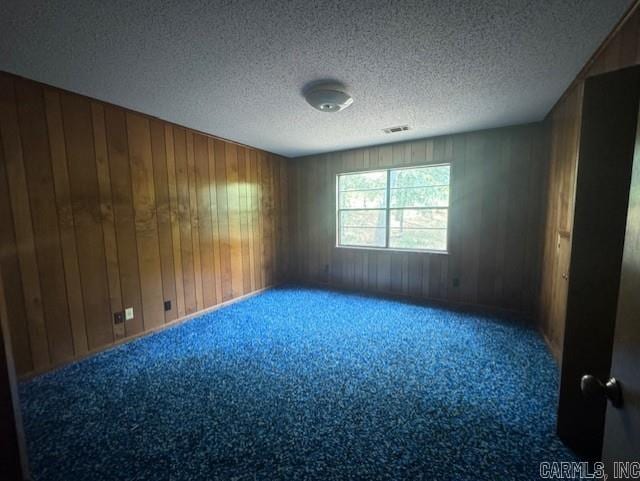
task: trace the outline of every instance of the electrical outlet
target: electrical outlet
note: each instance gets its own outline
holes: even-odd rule
[[[164,301],[164,310],[166,311],[170,311],[172,309],[172,305],[171,300],[168,300]]]
[[[114,313],[114,324],[119,324],[124,322],[124,313],[122,311]]]
[[[460,282],[459,278],[455,277],[457,278],[453,278],[453,287],[459,287],[460,283]]]
[[[134,311],[133,307],[130,307],[125,309],[125,318],[126,320],[130,320],[134,318]]]

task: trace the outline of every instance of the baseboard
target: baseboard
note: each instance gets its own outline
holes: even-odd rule
[[[533,314],[522,311],[483,304],[470,303],[427,297],[419,295],[382,290],[370,290],[318,281],[300,280],[292,279],[290,282],[295,284],[312,286],[339,291],[355,293],[372,296],[380,296],[402,300],[408,300],[418,303],[472,313],[495,315],[502,317],[516,317],[533,324]]]
[[[282,284],[282,281],[273,285],[262,288],[232,299],[225,301],[221,303],[168,322],[164,324],[150,329],[115,341],[111,343],[92,350],[86,353],[68,360],[57,362],[40,369],[29,371],[18,376],[20,381],[25,381],[42,374],[58,370],[69,365],[76,363],[127,343],[162,331],[176,326],[195,318],[233,304],[242,301],[266,291],[274,288]]]
[[[243,295],[213,306],[190,314],[145,331],[116,341],[107,345],[92,350],[80,356],[53,364],[41,369],[29,371],[18,376],[20,381],[25,381],[39,375],[57,370],[127,343],[181,324],[192,319],[254,296],[283,284],[288,283],[346,292],[404,300],[437,307],[453,309],[466,312],[504,317],[517,317],[534,325],[532,315],[521,311],[493,306],[440,299],[382,290],[365,290],[347,286],[315,281],[290,279]],[[560,354],[544,333],[538,329],[557,363],[560,359]]]

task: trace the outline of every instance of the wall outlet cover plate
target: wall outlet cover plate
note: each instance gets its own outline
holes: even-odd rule
[[[129,307],[131,308],[126,308],[125,313],[125,318],[126,320],[130,320],[134,318],[134,312],[133,307]]]

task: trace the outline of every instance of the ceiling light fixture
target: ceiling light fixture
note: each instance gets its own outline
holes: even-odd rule
[[[353,102],[353,98],[348,94],[335,85],[325,84],[319,84],[321,85],[316,85],[304,92],[305,98],[310,105],[321,112],[329,112],[331,113],[340,111],[350,106]]]

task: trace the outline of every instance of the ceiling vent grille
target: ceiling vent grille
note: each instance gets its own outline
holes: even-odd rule
[[[403,125],[399,126],[396,126],[382,129],[384,133],[389,134],[401,132],[410,130],[410,127],[407,125]]]

